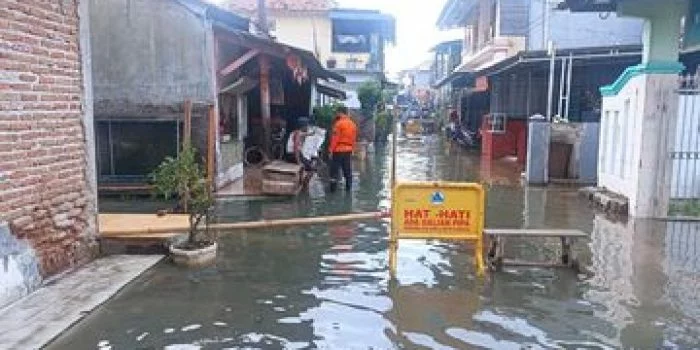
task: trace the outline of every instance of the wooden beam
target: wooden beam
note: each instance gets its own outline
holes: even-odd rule
[[[103,238],[117,237],[121,239],[127,239],[131,237],[166,234],[185,233],[189,231],[186,215],[167,215],[161,218],[155,215],[137,214],[100,214],[101,225],[100,234]],[[238,230],[263,229],[313,225],[324,225],[348,222],[381,220],[390,216],[387,212],[366,212],[340,215],[283,219],[211,224],[209,230],[221,230],[220,234],[231,233]],[[199,227],[200,231],[205,227]],[[109,223],[105,224],[108,219]]]
[[[484,234],[488,236],[507,236],[528,237],[555,238],[564,237],[585,238],[590,236],[579,230],[567,229],[485,229]]]
[[[264,133],[263,144],[263,150],[266,155],[270,155],[271,129],[270,93],[269,73],[270,67],[269,57],[265,55],[261,55],[259,58],[260,72],[261,113],[262,124]]]
[[[191,146],[192,124],[192,101],[188,99],[184,103],[184,112],[183,143],[183,147],[187,148],[187,147]]]
[[[251,49],[239,57],[220,71],[221,76],[225,76],[235,71],[241,67],[260,53],[259,49]]]
[[[211,105],[213,106],[209,106],[208,113],[208,117],[209,121],[208,126],[207,158],[207,179],[209,186],[210,190],[214,188],[215,170],[216,139],[217,137],[216,132],[218,124],[218,120],[215,106]]]

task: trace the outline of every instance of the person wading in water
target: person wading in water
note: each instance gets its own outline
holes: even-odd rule
[[[298,129],[292,132],[287,140],[286,151],[286,160],[289,162],[298,164],[303,166],[305,171],[314,171],[315,167],[314,160],[306,158],[302,152],[303,145],[307,137],[314,133],[309,129],[309,119],[305,117],[300,117],[297,122],[298,126]]]
[[[341,168],[345,183],[346,191],[352,190],[352,156],[357,140],[358,132],[357,127],[353,121],[348,115],[347,107],[341,106],[337,108],[330,141],[329,152],[331,160],[330,171],[330,191],[334,193],[337,189],[337,185],[340,178],[340,173]]]

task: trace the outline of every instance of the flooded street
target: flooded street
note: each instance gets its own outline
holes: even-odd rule
[[[482,163],[478,153],[465,152],[435,137],[424,140],[399,140],[398,174],[400,179],[484,182],[488,190],[486,227],[506,228],[575,228],[591,234],[590,242],[580,242],[575,249],[589,273],[580,275],[564,269],[512,268],[480,278],[476,276],[470,246],[451,242],[429,241],[400,241],[397,278],[391,281],[388,269],[388,221],[228,233],[221,233],[217,266],[201,270],[188,270],[163,262],[134,281],[119,294],[52,343],[48,349],[210,349],[233,348],[292,349],[316,348],[331,349],[453,349],[476,348],[502,349],[539,348],[696,348],[700,346],[700,226],[694,223],[614,222],[594,213],[573,187],[523,188],[517,167],[509,162]],[[233,200],[218,204],[218,222],[325,215],[389,209],[390,148],[385,146],[355,166],[357,188],[351,193],[326,193],[322,183],[312,183],[308,194],[295,199]],[[553,259],[558,245],[542,240],[510,243],[507,254],[528,259]],[[124,203],[103,203],[102,211],[125,207]]]

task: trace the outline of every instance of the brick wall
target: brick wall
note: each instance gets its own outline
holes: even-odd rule
[[[42,275],[47,276],[94,257],[96,252],[95,227],[96,206],[89,179],[88,154],[84,125],[83,100],[83,80],[79,34],[78,0],[0,0],[0,177],[0,221],[8,221],[12,232],[17,238],[29,240],[40,262]]]

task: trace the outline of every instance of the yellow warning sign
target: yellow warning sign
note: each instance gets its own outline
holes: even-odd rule
[[[467,183],[427,182],[408,182],[397,184],[394,193],[392,208],[392,220],[396,238],[426,238],[479,239],[483,231],[484,203],[484,191],[480,185]]]
[[[398,239],[452,239],[473,241],[475,245],[475,254],[476,262],[479,273],[483,273],[483,237],[485,202],[484,188],[480,184],[466,183],[438,182],[403,182],[397,184],[394,189],[392,201],[392,219],[391,242],[396,243]],[[395,256],[392,256],[392,264],[395,264]]]

